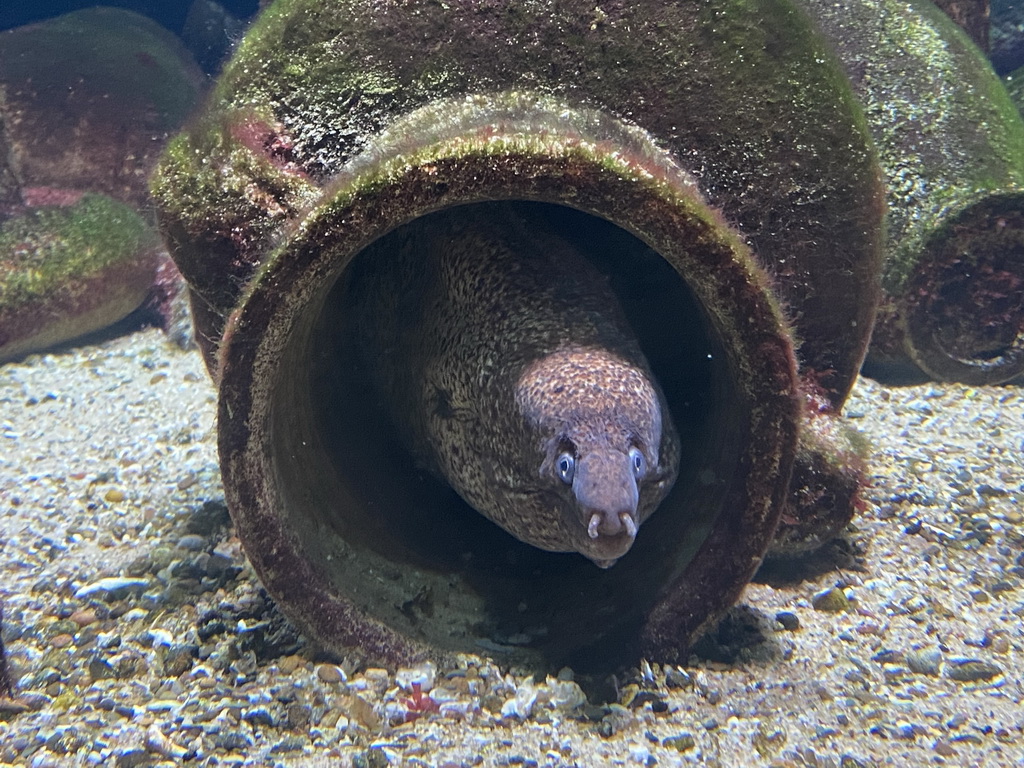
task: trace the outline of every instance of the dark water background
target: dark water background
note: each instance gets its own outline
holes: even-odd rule
[[[128,9],[152,18],[176,34],[181,34],[191,2],[187,0],[110,0],[100,3],[83,0],[3,0],[0,4],[0,29],[5,29],[48,18],[72,11],[97,5],[103,5]],[[259,0],[221,0],[219,4],[235,17],[248,18],[256,12]]]

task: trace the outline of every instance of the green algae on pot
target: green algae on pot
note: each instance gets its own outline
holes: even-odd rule
[[[123,318],[144,303],[156,274],[160,251],[159,240],[154,229],[129,206],[98,194],[87,194],[66,205],[28,209],[0,224],[0,361],[13,359],[100,329]]]
[[[440,98],[517,89],[534,90],[607,111],[643,128],[692,171],[708,201],[739,227],[772,277],[799,325],[801,366],[816,371],[836,404],[845,398],[865,351],[877,301],[882,191],[865,125],[848,83],[801,13],[785,0],[733,0],[699,4],[634,3],[599,12],[583,0],[569,2],[437,4],[424,1],[381,6],[372,3],[278,0],[257,20],[217,84],[207,115],[175,143],[156,181],[164,225],[184,273],[229,267],[240,279],[253,268],[275,228],[308,203],[300,185],[326,181],[395,117]],[[199,274],[191,281],[214,313],[226,316],[240,292]]]
[[[787,498],[804,413],[788,307],[801,339],[801,370],[819,383],[831,413],[840,405],[862,359],[875,305],[880,254],[880,186],[868,138],[848,85],[800,14],[787,3],[644,4],[598,13],[588,3],[462,3],[457,10],[418,1],[392,6],[286,0],[273,5],[253,28],[215,90],[206,113],[170,146],[153,184],[171,251],[190,284],[208,364],[220,385],[220,452],[229,506],[248,555],[275,600],[304,631],[338,653],[355,646],[391,665],[431,653],[484,652],[509,662],[590,666],[636,659],[679,660],[699,633],[733,603],[762,558]],[[521,543],[463,503],[447,486],[422,473],[396,442],[358,365],[343,310],[353,266],[387,253],[379,245],[421,216],[485,216],[501,200],[562,233],[609,280],[659,382],[680,435],[680,478],[617,565],[603,572],[576,554],[548,553]]]
[[[824,0],[800,0],[835,46],[861,100],[880,154],[888,185],[888,246],[883,281],[885,294],[865,371],[883,378],[931,378],[989,384],[1012,380],[1024,371],[1024,124],[984,56],[945,15],[927,1],[858,0],[840,5]]]
[[[215,367],[215,356],[224,320],[273,241],[276,231],[318,200],[320,189],[293,161],[291,149],[282,136],[284,127],[250,109],[230,111],[226,117],[216,113],[202,115],[193,131],[173,138],[151,183],[152,194],[161,207],[161,230],[175,261],[190,286],[197,340],[212,371]]]
[[[204,77],[176,38],[158,24],[142,16],[118,9],[99,7],[74,12],[56,18],[0,32],[0,146],[8,150],[0,161],[0,204],[3,200],[4,170],[7,166],[22,187],[47,187],[98,191],[137,205],[147,203],[147,178],[169,134],[179,128],[197,100]]]

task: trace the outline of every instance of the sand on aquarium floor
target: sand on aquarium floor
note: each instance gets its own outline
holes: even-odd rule
[[[0,763],[37,766],[96,765],[129,768],[142,765],[499,766],[707,765],[718,766],[1009,766],[1024,763],[1024,589],[1024,465],[1024,391],[1018,387],[988,388],[941,384],[892,389],[862,379],[845,411],[873,445],[868,506],[844,541],[797,567],[776,567],[751,585],[714,640],[684,668],[644,665],[617,678],[618,703],[588,701],[569,670],[537,681],[468,655],[453,669],[425,664],[392,672],[367,667],[355,658],[326,661],[284,621],[263,593],[228,524],[216,456],[215,393],[196,352],[181,352],[152,329],[94,346],[0,366],[0,590],[6,609],[4,634],[23,711],[0,703]]]

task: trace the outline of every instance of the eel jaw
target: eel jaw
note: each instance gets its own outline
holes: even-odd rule
[[[637,538],[637,524],[632,514],[625,512],[618,513],[618,520],[623,528],[612,536],[603,535],[598,528],[602,521],[602,513],[596,512],[590,516],[590,523],[587,527],[587,534],[592,540],[602,539],[599,546],[601,550],[622,551],[615,557],[595,557],[591,555],[586,555],[598,568],[609,568],[617,562],[619,558],[627,553],[633,545],[633,541]]]
[[[622,511],[613,523],[617,530],[613,533],[606,528],[608,513],[592,512],[587,529],[587,539],[578,551],[600,568],[607,569],[616,563],[631,547],[636,537],[638,527],[634,517],[630,512]]]
[[[619,513],[619,517],[620,523],[627,536],[631,539],[635,539],[637,532],[637,526],[632,514],[624,511]],[[601,534],[599,527],[604,519],[602,513],[595,512],[591,515],[588,527],[588,534],[591,539],[597,539]]]
[[[578,461],[572,487],[578,523],[586,533],[580,536],[578,551],[600,567],[608,568],[628,551],[636,538],[639,526],[637,515],[639,499],[639,489],[627,454],[613,449],[597,449],[582,455]]]

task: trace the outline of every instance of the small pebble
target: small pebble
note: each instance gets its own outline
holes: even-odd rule
[[[305,663],[304,659],[296,655],[284,657],[278,661],[278,667],[281,672],[286,675],[292,675],[299,667]]]
[[[906,664],[913,673],[931,676],[938,676],[943,656],[942,652],[936,648],[924,649],[908,652],[906,655]]]
[[[883,649],[872,656],[872,660],[881,664],[903,663],[904,659],[904,654],[898,650],[890,649]]]
[[[947,742],[940,739],[935,742],[933,746],[933,751],[934,751],[941,756],[946,757],[953,757],[957,755],[957,752],[953,746]]]
[[[153,565],[152,558],[147,553],[136,557],[126,566],[125,571],[126,575],[132,577],[140,577],[150,571]]]
[[[198,510],[194,511],[188,522],[187,529],[191,533],[203,536],[209,536],[229,523],[230,517],[226,506],[223,501],[206,501]]]
[[[671,689],[685,689],[692,688],[694,684],[693,678],[685,671],[676,667],[669,667],[666,672],[665,677],[665,686]]]
[[[850,602],[843,589],[839,588],[831,588],[822,591],[814,595],[812,599],[812,607],[816,610],[824,612],[846,612],[851,609]]]
[[[250,740],[243,734],[236,732],[226,732],[215,735],[214,742],[215,746],[226,751],[243,751],[247,749],[251,746]]]
[[[337,666],[329,664],[321,664],[316,667],[316,674],[319,679],[326,683],[333,684],[340,683],[345,681],[345,676],[342,670]]]
[[[184,491],[196,484],[198,482],[197,477],[193,474],[188,474],[179,480],[176,485],[178,489]]]
[[[79,627],[84,627],[89,625],[96,621],[97,617],[96,611],[91,608],[78,609],[69,617],[71,621],[75,622]]]
[[[118,599],[120,595],[126,594],[132,591],[140,591],[149,586],[149,580],[139,578],[109,577],[82,587],[75,592],[75,597],[80,599],[92,596],[102,596],[108,599]]]
[[[975,745],[981,745],[983,741],[981,736],[975,733],[962,733],[950,739],[952,743],[967,743]]]
[[[658,702],[662,701],[662,697],[655,692],[642,690],[635,693],[628,702],[621,702],[626,706],[634,710],[642,708],[645,704]]]
[[[1010,640],[1008,636],[1004,634],[999,634],[992,637],[989,646],[993,652],[1001,655],[1008,653],[1011,647]]]
[[[259,707],[243,714],[243,719],[254,727],[258,726],[263,727],[272,727],[274,724],[274,720],[267,708]],[[335,722],[338,720],[335,717]]]
[[[170,647],[164,657],[164,674],[173,677],[177,677],[191,669],[194,661],[194,656],[195,646],[178,645]]]
[[[294,730],[298,730],[305,727],[309,723],[311,715],[310,708],[298,702],[294,702],[287,705],[285,710],[287,722],[289,727]]]
[[[840,757],[840,768],[869,768],[875,764],[874,761],[870,762],[849,754],[845,754]]]
[[[916,729],[914,725],[909,723],[902,723],[895,726],[894,733],[895,738],[907,740],[913,740],[916,736]]]
[[[1002,669],[997,665],[980,660],[970,659],[950,660],[946,666],[946,677],[959,682],[975,682],[989,680],[1002,674]]]
[[[152,755],[145,750],[139,749],[132,749],[127,751],[118,753],[115,761],[116,768],[136,768],[152,762]]]
[[[797,615],[791,612],[784,611],[776,613],[775,620],[787,631],[795,631],[801,626]]]
[[[162,757],[175,761],[180,761],[187,758],[189,754],[188,750],[175,743],[163,733],[157,725],[153,723],[146,732],[144,743],[147,750]]]
[[[88,662],[88,671],[93,680],[112,679],[117,677],[116,673],[114,669],[107,660],[97,657],[95,657]]]
[[[177,548],[184,549],[190,551],[200,551],[206,548],[206,540],[201,536],[197,534],[188,534],[180,538],[177,542]]]
[[[385,752],[379,748],[372,748],[356,755],[353,761],[354,768],[387,768],[391,763]]]

